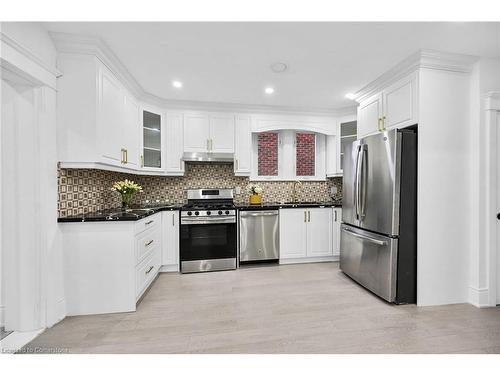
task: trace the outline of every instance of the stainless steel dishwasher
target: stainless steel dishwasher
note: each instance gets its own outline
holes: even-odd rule
[[[239,227],[240,233],[240,262],[260,261],[269,260],[279,260],[279,210],[250,210],[248,211],[240,211],[240,223]]]

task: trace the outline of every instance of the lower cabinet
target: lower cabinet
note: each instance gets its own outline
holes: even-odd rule
[[[333,221],[335,209],[328,207],[321,207],[317,208],[306,208],[280,209],[280,264],[293,263],[327,261],[335,260],[334,253],[338,247],[337,229]]]
[[[135,311],[137,303],[162,269],[177,271],[178,265],[179,211],[164,211],[135,222],[131,221],[64,223],[60,223],[64,251],[67,315],[97,314]]]
[[[333,213],[332,238],[333,252],[333,256],[338,258],[340,255],[340,238],[341,224],[342,212],[342,208],[338,207],[333,207],[332,209]]]
[[[162,265],[161,272],[175,272],[179,271],[179,211],[164,211],[162,214],[162,227],[163,231],[162,250]]]

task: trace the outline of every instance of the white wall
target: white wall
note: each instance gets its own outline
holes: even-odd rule
[[[57,166],[56,143],[56,92],[53,87],[56,56],[56,50],[46,30],[38,23],[1,23],[1,32],[14,42],[2,41],[2,45],[10,50],[7,59],[2,53],[2,86],[9,94],[8,103],[2,106],[2,169],[2,238],[2,272],[3,302],[6,306],[5,316],[7,329],[22,330],[32,330],[53,325],[65,316],[63,275],[62,270],[62,251],[57,220]],[[39,66],[29,72],[23,71],[21,76],[16,76],[19,72],[11,67],[22,69],[27,66]],[[39,72],[40,76],[31,76]]]

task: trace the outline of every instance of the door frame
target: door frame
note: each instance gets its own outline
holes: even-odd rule
[[[497,229],[497,211],[500,207],[500,202],[498,202],[498,192],[500,188],[500,176],[497,174],[500,168],[498,155],[500,154],[500,133],[500,96],[500,92],[491,92],[486,95],[485,104],[485,118],[486,122],[485,131],[487,155],[486,186],[488,190],[486,196],[486,203],[484,215],[486,226],[486,261],[487,267],[489,296],[488,301],[488,306],[496,306],[500,301],[500,291],[497,286],[500,275],[499,259],[500,257],[500,234]]]

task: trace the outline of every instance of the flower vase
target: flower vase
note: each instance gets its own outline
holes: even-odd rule
[[[250,197],[250,204],[253,205],[261,205],[262,203],[262,198],[260,194],[251,194]]]

